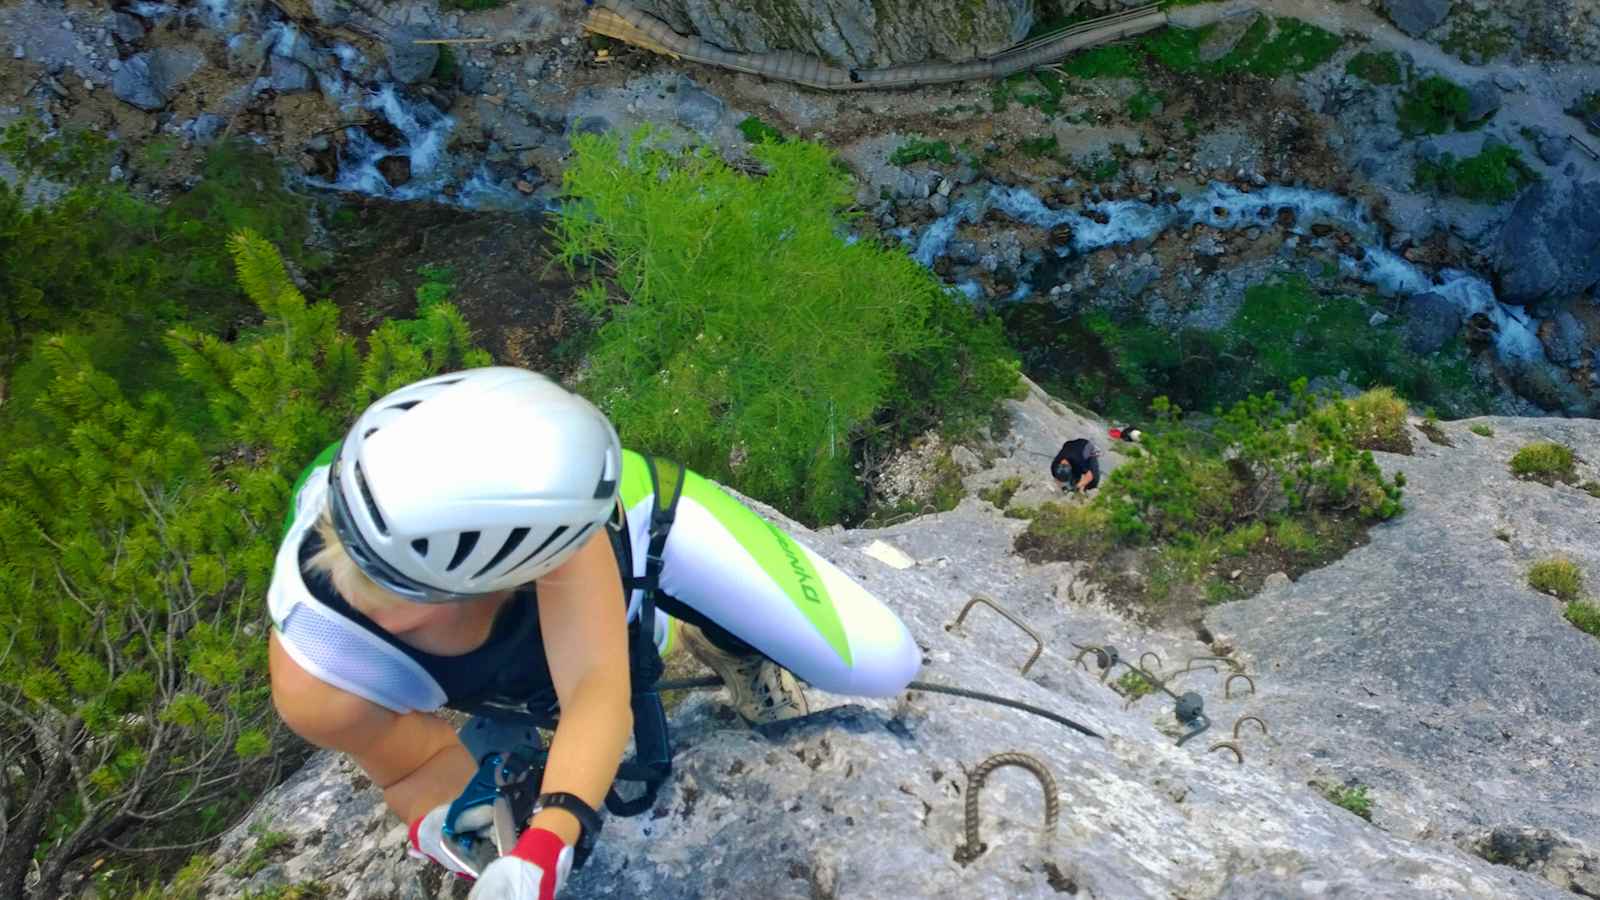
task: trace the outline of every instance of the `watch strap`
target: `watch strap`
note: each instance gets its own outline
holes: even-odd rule
[[[573,869],[581,868],[596,845],[603,823],[600,813],[575,794],[564,792],[552,792],[539,795],[533,806],[533,815],[546,808],[561,809],[573,815],[580,823],[580,834],[574,846]]]

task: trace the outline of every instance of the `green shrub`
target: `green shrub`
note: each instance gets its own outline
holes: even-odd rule
[[[946,164],[954,164],[955,158],[949,143],[945,141],[926,141],[919,138],[914,138],[902,144],[893,151],[889,158],[890,163],[897,166],[903,166],[922,161],[934,161]]]
[[[1408,135],[1427,134],[1441,134],[1464,125],[1470,102],[1466,89],[1440,76],[1430,76],[1414,83],[1402,96],[1398,111],[1398,123],[1401,130]]]
[[[1322,542],[1315,533],[1300,521],[1293,519],[1286,519],[1279,522],[1273,530],[1273,539],[1284,552],[1298,557],[1309,558],[1320,554],[1324,548]]]
[[[431,79],[439,83],[447,85],[453,83],[459,71],[459,64],[456,58],[454,50],[449,44],[439,45],[439,51],[435,65],[430,75]]]
[[[1198,535],[1226,532],[1258,521],[1270,509],[1285,508],[1292,513],[1326,512],[1352,514],[1368,520],[1388,519],[1400,511],[1401,482],[1385,478],[1368,452],[1358,449],[1348,401],[1334,400],[1318,405],[1301,380],[1294,385],[1287,408],[1271,393],[1245,400],[1222,412],[1208,435],[1181,425],[1168,405],[1158,400],[1154,410],[1161,425],[1144,439],[1145,455],[1124,464],[1110,476],[1095,502],[1107,511],[1114,536],[1126,543],[1180,542]]]
[[[758,179],[732,169],[706,147],[679,153],[660,148],[642,131],[623,148],[616,137],[580,136],[563,181],[571,202],[556,223],[560,260],[571,268],[592,262],[605,266],[579,299],[601,321],[581,390],[609,413],[632,445],[665,454],[810,522],[830,522],[857,511],[862,495],[853,475],[858,453],[870,448],[881,455],[890,445],[939,426],[951,437],[992,417],[999,401],[1015,389],[1017,366],[995,321],[981,319],[901,250],[841,238],[840,213],[854,203],[852,182],[826,148],[805,141],[752,146],[769,173]],[[736,469],[729,460],[732,447],[746,451]]]
[[[1408,406],[1391,387],[1372,388],[1351,400],[1346,407],[1350,417],[1349,425],[1355,446],[1363,449],[1404,454],[1410,454],[1412,450],[1411,438],[1407,425]]]
[[[257,833],[256,842],[247,856],[237,864],[229,869],[229,874],[235,878],[247,878],[257,873],[268,864],[279,850],[292,845],[294,837],[288,833],[261,829],[254,829]]]
[[[1387,51],[1364,51],[1352,57],[1346,64],[1346,72],[1373,84],[1382,85],[1392,85],[1401,83],[1403,75],[1398,57],[1394,53]]]
[[[982,489],[978,492],[978,496],[1002,510],[1006,510],[1012,498],[1021,487],[1022,481],[1020,477],[1012,476],[1003,480],[999,485],[989,488]]]
[[[1564,614],[1565,618],[1577,628],[1600,639],[1600,606],[1584,601],[1573,601],[1568,604]]]
[[[1587,493],[1591,496],[1600,499],[1600,481],[1589,480],[1578,486],[1579,488]]]
[[[1591,91],[1579,97],[1565,112],[1569,115],[1579,119],[1583,122],[1589,132],[1600,135],[1600,91]]]
[[[757,144],[765,142],[779,143],[783,141],[784,137],[778,129],[753,116],[748,116],[736,126],[748,142]]]
[[[416,322],[389,322],[370,335],[366,354],[337,329],[338,311],[328,302],[308,306],[270,244],[243,232],[232,240],[239,281],[265,321],[230,341],[186,324],[173,330],[166,341],[180,374],[202,395],[208,415],[195,421],[178,419],[172,399],[155,390],[133,394],[100,369],[84,341],[70,334],[43,339],[34,350],[50,377],[32,410],[54,442],[19,443],[1,426],[0,442],[9,448],[0,472],[0,621],[10,647],[0,660],[0,745],[35,749],[7,757],[17,768],[2,786],[8,808],[27,812],[12,820],[8,839],[28,848],[19,867],[0,872],[0,895],[16,896],[35,865],[42,896],[57,896],[63,875],[81,856],[108,853],[102,839],[138,848],[185,843],[217,835],[256,798],[266,778],[300,753],[271,708],[260,616],[292,477],[377,393],[439,370],[485,363],[488,357],[470,349],[465,323],[449,304],[435,302]],[[32,741],[42,723],[53,723],[50,746]],[[63,782],[69,758],[84,779]]]
[[[1501,203],[1511,200],[1523,188],[1537,180],[1537,175],[1522,159],[1520,152],[1509,146],[1501,144],[1489,148],[1475,156],[1459,160],[1449,153],[1444,153],[1438,162],[1418,161],[1415,172],[1416,189],[1460,196],[1478,202]]]
[[[1030,559],[1053,560],[1069,560],[1096,559],[1108,549],[1108,519],[1104,510],[1095,504],[1045,502],[1031,512],[1028,528],[1014,541],[1017,551]]]
[[[1118,44],[1097,47],[1076,51],[1063,60],[1059,65],[1060,69],[1068,75],[1079,78],[1126,78],[1137,77],[1141,71],[1141,63],[1130,46]]]
[[[1489,425],[1485,423],[1475,423],[1469,426],[1469,430],[1473,433],[1483,437],[1493,437],[1495,433],[1493,428]]]
[[[1370,822],[1371,818],[1371,803],[1366,786],[1324,785],[1321,792],[1329,801]]]
[[[1523,447],[1514,454],[1510,462],[1511,473],[1519,478],[1535,480],[1547,485],[1552,485],[1558,481],[1571,484],[1577,480],[1575,453],[1569,448],[1556,442],[1537,442]]]
[[[1116,177],[1120,170],[1120,162],[1115,156],[1109,156],[1097,159],[1085,173],[1087,179],[1094,182],[1107,182]]]
[[[1528,575],[1528,584],[1534,589],[1568,602],[1577,601],[1582,595],[1583,579],[1581,570],[1572,560],[1562,557],[1554,557],[1535,563],[1530,569]]]

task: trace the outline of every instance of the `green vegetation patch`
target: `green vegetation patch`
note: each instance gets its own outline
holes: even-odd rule
[[[1254,22],[1228,54],[1213,62],[1201,62],[1199,50],[1216,26],[1194,29],[1166,28],[1141,37],[1140,43],[1151,59],[1171,71],[1216,76],[1242,72],[1269,78],[1310,71],[1330,60],[1344,42],[1340,36],[1314,25],[1289,17],[1274,19],[1263,14]]]
[[[1438,162],[1418,161],[1415,173],[1416,189],[1445,194],[1452,194],[1483,203],[1502,203],[1511,200],[1525,187],[1537,180],[1537,175],[1523,160],[1519,151],[1507,145],[1497,144],[1472,157],[1458,160],[1451,153],[1445,153]]]
[[[499,8],[505,5],[508,0],[440,0],[440,8],[446,10],[480,11]]]
[[[1485,423],[1475,423],[1469,426],[1469,430],[1473,433],[1482,437],[1493,437],[1495,433],[1492,427]]]
[[[1402,82],[1403,74],[1399,58],[1391,51],[1363,51],[1353,56],[1346,64],[1347,73],[1376,85],[1394,85]]]
[[[1142,121],[1149,118],[1164,103],[1164,96],[1159,92],[1153,92],[1142,89],[1127,100],[1127,108],[1131,119],[1135,121]]]
[[[1482,401],[1465,348],[1459,341],[1431,356],[1421,356],[1406,349],[1400,320],[1370,325],[1376,301],[1321,289],[1301,275],[1284,275],[1250,288],[1233,322],[1223,330],[1174,329],[1100,312],[1068,315],[1044,304],[1014,304],[1001,310],[1014,346],[1022,347],[1029,375],[1059,395],[1079,398],[1096,411],[1117,418],[1136,418],[1156,396],[1166,396],[1182,408],[1203,409],[1235,402],[1301,377],[1339,376],[1361,388],[1388,385],[1415,404],[1430,404],[1462,414],[1477,413]]]
[[[445,44],[439,46],[439,52],[433,69],[430,76],[433,80],[442,84],[450,84],[454,82],[459,72],[459,64],[452,46]]]
[[[1439,134],[1468,127],[1466,119],[1471,100],[1466,89],[1445,78],[1436,75],[1424,78],[1412,84],[1402,95],[1398,109],[1398,126],[1407,135]]]
[[[271,773],[292,769],[305,750],[279,723],[267,686],[267,648],[259,633],[239,625],[259,619],[293,478],[375,396],[431,373],[489,363],[456,310],[437,296],[415,321],[388,321],[367,336],[365,351],[338,329],[339,311],[329,303],[308,304],[273,246],[251,232],[240,232],[227,244],[257,319],[233,335],[210,330],[205,316],[178,308],[162,340],[166,354],[147,356],[146,365],[167,370],[119,380],[104,369],[94,334],[60,333],[32,342],[29,365],[45,376],[31,399],[27,431],[0,420],[0,559],[0,621],[10,648],[0,659],[0,681],[18,690],[0,712],[0,743],[18,747],[39,720],[62,723],[52,747],[35,745],[26,766],[66,764],[62,752],[86,774],[79,790],[59,791],[47,780],[12,781],[21,801],[47,809],[50,824],[27,849],[46,873],[66,871],[83,857],[111,854],[102,837],[152,847],[193,845],[220,834],[266,790]],[[187,383],[203,413],[185,415],[170,392],[148,386]],[[282,841],[266,835],[244,865],[256,868]],[[165,240],[161,215],[135,239]],[[187,246],[204,249],[219,236],[200,230]],[[59,257],[62,244],[42,243],[39,258]],[[128,814],[144,823],[135,832],[122,833]],[[59,884],[43,884],[40,895],[60,896]],[[137,855],[126,868],[158,866]],[[138,240],[129,240],[130,254],[147,252]]]
[[[737,128],[748,142],[758,144],[765,142],[779,143],[784,140],[783,134],[777,129],[755,116],[748,116],[738,124]]]
[[[1017,151],[1025,156],[1032,158],[1046,158],[1055,156],[1059,151],[1059,142],[1056,135],[1051,135],[1026,138],[1017,143]]]
[[[1600,606],[1584,601],[1574,601],[1569,603],[1563,616],[1574,626],[1591,635],[1600,638]]]
[[[1303,379],[1293,385],[1287,403],[1270,392],[1236,404],[1203,427],[1190,424],[1163,398],[1157,398],[1140,455],[1119,466],[1089,503],[1045,504],[1032,511],[1028,528],[1016,540],[1016,550],[1031,561],[1078,560],[1088,562],[1090,578],[1106,586],[1108,595],[1155,619],[1249,594],[1272,572],[1299,573],[1333,560],[1361,541],[1365,526],[1399,514],[1404,478],[1383,476],[1369,452],[1359,448],[1365,420],[1348,400],[1311,396]]]
[[[1133,47],[1125,44],[1106,45],[1075,52],[1060,63],[1059,68],[1070,76],[1084,79],[1105,78],[1134,78],[1142,74],[1143,69],[1142,60]]]
[[[1553,557],[1535,563],[1528,572],[1528,583],[1533,589],[1568,602],[1579,600],[1583,595],[1583,579],[1581,570],[1574,561],[1564,557]]]
[[[891,153],[889,160],[892,165],[903,166],[924,161],[932,161],[948,164],[955,164],[955,158],[949,143],[945,141],[926,141],[919,138],[914,138],[902,144]]]
[[[1442,49],[1473,65],[1483,65],[1507,53],[1513,44],[1513,35],[1509,27],[1490,24],[1486,15],[1464,4],[1455,10],[1450,18],[1450,31],[1441,42]]]
[[[229,874],[236,878],[247,878],[257,873],[273,860],[278,851],[291,846],[293,842],[292,835],[282,832],[258,829],[258,837],[249,854],[237,864],[229,869]]]
[[[1013,497],[1021,487],[1022,481],[1020,477],[1013,476],[1005,478],[999,485],[979,490],[978,496],[1003,511],[1007,509]]]
[[[860,514],[863,495],[854,467],[869,451],[874,459],[932,428],[953,439],[990,420],[1017,383],[1017,364],[996,321],[980,317],[901,250],[866,241],[847,243],[840,235],[856,188],[827,148],[806,141],[752,146],[768,173],[757,178],[733,169],[706,147],[678,153],[661,148],[645,130],[622,145],[618,137],[579,136],[562,184],[571,202],[555,224],[561,262],[593,275],[578,302],[602,323],[587,352],[591,365],[580,389],[605,409],[630,442],[673,457],[701,472],[810,522],[831,522]]]
[[[1535,480],[1547,485],[1553,485],[1558,481],[1570,484],[1577,481],[1576,456],[1570,448],[1555,442],[1538,442],[1521,447],[1510,460],[1510,468],[1513,475],[1519,478]]]
[[[1336,805],[1370,822],[1372,811],[1372,806],[1367,786],[1324,785],[1319,788],[1325,798]]]
[[[1155,691],[1157,686],[1138,670],[1129,669],[1117,680],[1116,685],[1119,693],[1130,701],[1134,701]]]

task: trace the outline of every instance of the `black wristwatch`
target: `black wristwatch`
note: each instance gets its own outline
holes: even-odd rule
[[[574,816],[580,824],[580,833],[574,848],[573,869],[577,870],[583,866],[597,842],[603,823],[599,813],[578,796],[564,792],[542,793],[536,800],[530,814],[530,819],[544,809],[549,808],[565,810]]]

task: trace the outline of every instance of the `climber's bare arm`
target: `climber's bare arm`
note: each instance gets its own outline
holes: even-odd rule
[[[546,655],[562,713],[552,742],[542,791],[573,793],[598,810],[613,780],[632,729],[626,616],[616,561],[607,536],[602,529],[571,559],[538,582],[539,613]],[[555,833],[570,845],[579,837],[578,821],[567,811],[551,809],[537,814],[532,823]]]
[[[290,657],[273,634],[269,641],[269,664],[274,702],[282,719],[298,735],[317,746],[347,753],[382,790],[389,808],[409,823],[438,805],[454,801],[477,767],[449,724],[436,716],[416,712],[399,715],[311,676]]]

